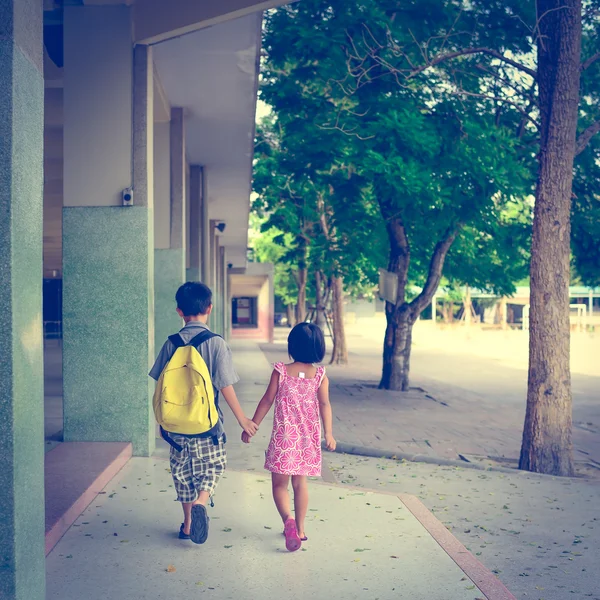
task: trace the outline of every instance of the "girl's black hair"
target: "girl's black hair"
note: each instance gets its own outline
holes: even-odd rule
[[[320,363],[323,359],[325,355],[326,349],[324,336],[322,330],[314,324],[302,322],[295,326],[290,333],[288,339],[288,354],[294,361],[307,364]]]

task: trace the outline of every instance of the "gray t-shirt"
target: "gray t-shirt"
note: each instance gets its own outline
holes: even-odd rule
[[[231,350],[227,343],[218,335],[201,344],[198,349],[207,366],[215,390],[219,391],[238,382],[239,377],[234,369]],[[157,381],[165,367],[175,353],[175,348],[171,341],[167,340],[163,346],[149,375]],[[179,333],[186,344],[205,330],[209,329],[206,324],[195,321],[187,324]],[[216,435],[223,434],[223,414],[219,405],[219,430]]]

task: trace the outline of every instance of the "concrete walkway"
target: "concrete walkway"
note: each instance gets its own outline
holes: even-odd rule
[[[241,445],[237,424],[226,414],[230,468],[216,493],[216,507],[211,510],[211,536],[203,548],[177,539],[177,530],[181,519],[166,462],[167,449],[162,444],[153,459],[133,458],[88,508],[47,557],[48,600],[180,598],[205,594],[215,599],[242,598],[343,598],[433,600],[475,599],[502,600],[514,598],[494,576],[481,565],[415,497],[374,492],[323,481],[312,482],[308,532],[310,539],[301,551],[291,555],[284,548],[280,522],[272,501],[268,475],[261,468],[269,432],[267,421],[249,447]],[[254,343],[237,341],[233,352],[243,383],[237,389],[246,411],[250,415],[263,392],[271,368]],[[329,470],[325,464],[324,479],[329,479]]]

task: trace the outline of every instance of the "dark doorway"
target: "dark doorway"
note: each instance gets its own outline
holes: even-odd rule
[[[255,297],[240,297],[232,299],[232,324],[234,328],[256,328],[258,325],[258,320],[257,309],[258,299]]]

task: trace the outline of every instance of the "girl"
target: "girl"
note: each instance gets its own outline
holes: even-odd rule
[[[313,365],[322,361],[325,355],[325,341],[321,328],[309,323],[300,323],[293,328],[288,338],[288,354],[295,361],[290,364],[276,363],[267,389],[257,408],[252,420],[258,427],[275,402],[273,429],[266,455],[265,468],[272,473],[272,487],[275,504],[283,521],[286,546],[289,551],[296,551],[306,539],[304,524],[308,508],[307,477],[321,476],[321,429],[319,417],[322,421],[327,450],[334,451],[337,445],[332,433],[332,413],[329,397],[329,383],[324,367]],[[292,516],[288,488],[290,475],[294,492],[295,520]],[[250,437],[244,432],[241,437],[245,443],[249,443]]]

